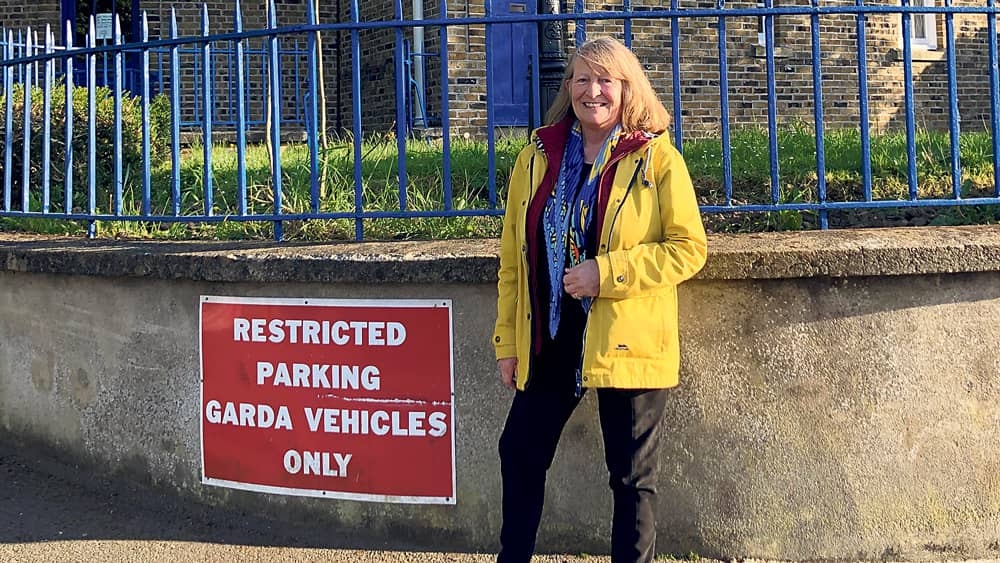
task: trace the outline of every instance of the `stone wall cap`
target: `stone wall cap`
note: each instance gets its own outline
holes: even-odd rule
[[[713,235],[709,241],[709,260],[699,277],[703,279],[766,279],[820,277],[848,277],[1000,271],[1000,225],[979,226],[884,228]]]
[[[496,283],[499,243],[496,239],[370,242],[171,241],[83,239],[0,233],[0,264],[3,270],[15,272],[122,277],[146,277],[221,282],[430,283]],[[709,261],[696,278],[705,280],[875,276],[1000,271],[1000,226],[988,226],[867,229],[740,234],[715,234],[709,236]]]

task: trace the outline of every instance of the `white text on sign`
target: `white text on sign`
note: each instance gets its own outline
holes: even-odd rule
[[[313,432],[380,436],[441,437],[447,434],[448,429],[447,414],[442,411],[425,412],[419,411],[342,409],[305,407],[303,411],[309,430]],[[293,430],[293,421],[288,408],[283,405],[275,407],[265,404],[222,402],[213,399],[206,402],[204,415],[207,423],[217,425],[282,430]]]
[[[327,477],[347,477],[348,466],[353,454],[336,453],[288,450],[284,456],[284,468],[287,473],[292,474],[315,475]]]
[[[357,389],[362,388],[369,391],[380,390],[380,373],[378,368],[372,365],[364,366],[351,365],[288,363],[273,363],[260,361],[257,364],[257,384],[262,385],[269,380],[275,386],[333,389]]]
[[[233,318],[233,340],[240,342],[259,342],[326,345],[387,346],[393,347],[402,345],[406,339],[406,330],[403,324],[398,322],[370,321],[322,321],[295,319]]]

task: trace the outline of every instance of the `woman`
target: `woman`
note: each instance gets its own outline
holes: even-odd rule
[[[706,260],[706,240],[689,174],[682,158],[664,133],[670,121],[634,54],[615,39],[604,38],[586,42],[572,57],[559,92],[546,117],[548,125],[533,132],[531,144],[521,151],[511,175],[501,245],[498,309],[494,342],[501,382],[516,390],[499,444],[503,489],[500,563],[530,561],[543,506],[545,481],[562,429],[586,388],[596,387],[606,459],[614,501],[611,541],[613,563],[651,561],[655,553],[655,497],[661,422],[666,404],[666,389],[677,385],[679,364],[676,285],[696,274]]]

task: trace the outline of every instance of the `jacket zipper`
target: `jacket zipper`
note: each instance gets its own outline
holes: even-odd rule
[[[619,204],[612,218],[612,221],[608,228],[609,236],[608,244],[610,247],[610,234],[627,198],[629,193],[639,174],[644,162],[644,158],[640,158],[637,164],[637,166],[630,181],[627,186],[626,191]]]
[[[582,368],[585,355],[584,350],[586,343],[586,336],[590,318],[590,311],[588,309],[582,339],[580,357],[575,374],[575,388],[574,395],[577,399],[583,395],[582,375]],[[628,195],[642,167],[644,159],[640,158],[634,173],[627,186],[626,191],[613,216],[611,223],[608,228],[609,235],[608,246],[610,246],[610,238],[613,228]],[[599,181],[603,179],[603,172],[602,177]],[[591,307],[594,305],[592,301]]]
[[[526,390],[532,377],[533,366],[531,360],[531,354],[530,350],[533,348],[535,319],[533,317],[536,312],[530,309],[532,305],[530,295],[531,291],[529,287],[529,297],[528,301],[529,309],[528,327],[529,331],[529,341],[528,368],[525,372],[524,387]],[[537,155],[533,150],[529,163],[529,176],[530,182],[529,186],[535,186],[534,175],[534,162]],[[525,272],[530,281],[531,270],[530,257],[526,250],[522,253],[525,264]],[[525,230],[529,229],[527,222],[528,205],[533,197],[534,193],[528,193],[525,200],[524,207],[525,220],[523,222],[525,226]],[[525,232],[525,237],[527,240],[527,232]]]

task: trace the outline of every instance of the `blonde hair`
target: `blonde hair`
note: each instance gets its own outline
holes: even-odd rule
[[[634,53],[617,40],[609,37],[603,37],[588,41],[579,47],[568,62],[561,86],[551,106],[546,114],[546,124],[552,124],[558,122],[573,111],[569,84],[573,74],[573,66],[576,60],[583,60],[592,68],[606,73],[622,82],[622,93],[620,123],[624,131],[629,132],[640,130],[658,134],[666,131],[670,124],[670,116],[653,89],[642,67]]]

